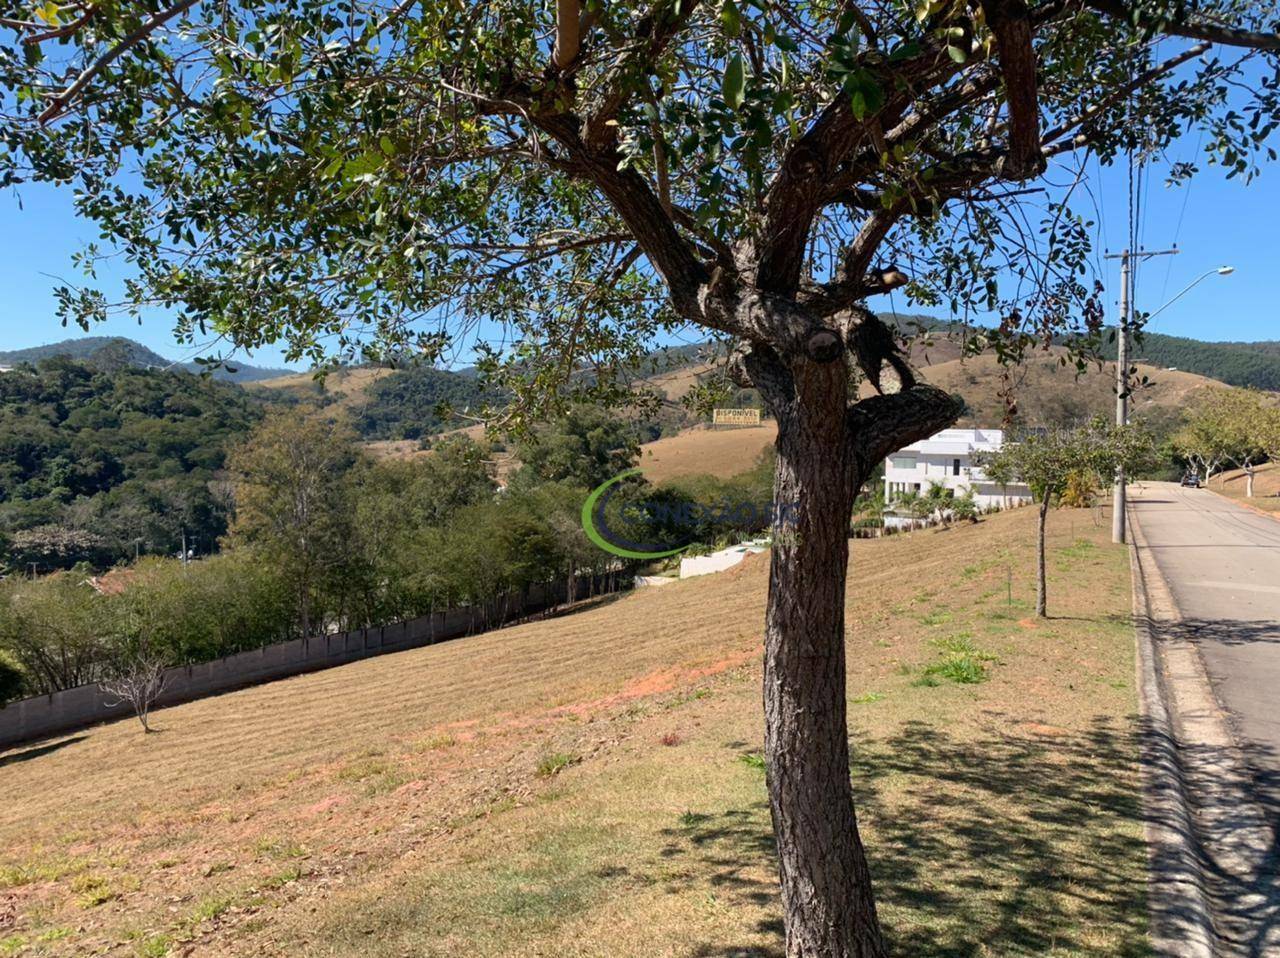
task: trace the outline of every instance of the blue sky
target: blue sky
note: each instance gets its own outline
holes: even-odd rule
[[[1150,249],[1179,246],[1180,255],[1152,260],[1139,276],[1138,306],[1151,312],[1206,270],[1226,263],[1237,269],[1230,277],[1211,276],[1154,320],[1150,330],[1208,340],[1255,340],[1280,338],[1275,316],[1280,284],[1276,217],[1280,210],[1280,164],[1246,187],[1242,180],[1227,181],[1216,167],[1203,167],[1203,172],[1188,186],[1166,188],[1160,167],[1150,169],[1141,244]],[[33,346],[80,334],[78,329],[64,330],[55,319],[52,291],[58,276],[72,277],[71,254],[97,236],[92,224],[74,217],[70,190],[34,184],[0,194],[0,286],[6,293],[0,305],[0,350]],[[1099,170],[1092,165],[1090,186],[1101,201],[1097,230],[1099,249],[1120,250],[1126,238],[1127,175],[1124,169]],[[167,316],[160,312],[144,316],[142,324],[123,316],[92,330],[95,335],[126,335],[171,358],[189,358],[191,352],[175,344]],[[277,350],[264,350],[246,359],[260,365],[283,365]],[[1116,262],[1107,262],[1109,290],[1118,289]],[[1191,159],[1190,144],[1170,152],[1171,159]],[[102,278],[109,294],[119,279],[108,271]],[[883,296],[871,305],[879,309],[890,308]]]

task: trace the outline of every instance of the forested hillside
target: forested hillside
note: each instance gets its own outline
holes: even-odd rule
[[[1132,358],[1154,366],[1196,374],[1236,386],[1280,391],[1280,341],[1242,342],[1211,342],[1147,331],[1137,336],[1131,351]],[[959,358],[961,329],[953,323],[923,315],[881,314],[881,318],[892,322],[908,334],[928,329],[933,337],[935,362]],[[1116,359],[1116,344],[1109,335],[1100,350],[1104,359]],[[913,360],[918,361],[920,350],[913,349]]]
[[[365,403],[354,418],[354,425],[365,439],[417,439],[442,430],[472,423],[457,415],[476,411],[487,402],[493,402],[497,397],[483,387],[474,375],[425,367],[408,367],[386,375],[367,387]]]
[[[264,402],[240,387],[183,372],[161,372],[128,365],[108,370],[57,356],[0,374],[0,530],[11,564],[52,568],[87,560],[101,565],[136,553],[173,553],[179,549],[184,532],[200,551],[208,551],[226,528],[226,506],[213,480],[223,465],[229,441],[246,433],[261,417]]]
[[[114,369],[126,366],[163,369],[175,368],[191,372],[203,372],[207,369],[214,378],[231,382],[252,382],[276,377],[289,372],[285,369],[261,367],[233,361],[229,366],[210,368],[195,362],[180,363],[169,360],[143,345],[125,337],[83,336],[68,339],[55,343],[24,349],[0,352],[0,365],[14,366],[55,357],[61,357],[84,362],[100,368]]]
[[[1280,390],[1280,342],[1206,342],[1188,338],[1149,332],[1141,336],[1134,349],[1135,358],[1160,366],[1198,374],[1236,386],[1248,386],[1271,391]],[[1106,352],[1108,358],[1115,358],[1115,344],[1109,343]]]

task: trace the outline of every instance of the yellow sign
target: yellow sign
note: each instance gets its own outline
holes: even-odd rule
[[[713,424],[718,425],[743,426],[759,426],[761,421],[761,410],[753,408],[718,408],[713,410]]]

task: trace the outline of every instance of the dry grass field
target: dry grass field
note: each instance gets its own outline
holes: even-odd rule
[[[1091,366],[1086,373],[1077,378],[1074,367],[1060,365],[1067,351],[1056,347],[1031,357],[1023,367],[1010,371],[1021,418],[1032,423],[1081,421],[1097,414],[1114,415],[1115,397],[1115,365]],[[961,425],[998,426],[1006,413],[999,393],[1004,372],[993,355],[945,361],[922,369],[923,379],[946,390],[960,393],[970,408]],[[1208,387],[1224,387],[1220,382],[1195,374],[1138,364],[1138,377],[1147,376],[1151,384],[1135,388],[1131,401],[1131,413],[1135,418],[1176,416],[1188,403],[1195,392]]]
[[[657,483],[684,476],[699,475],[732,476],[750,469],[764,449],[774,443],[777,431],[776,423],[770,420],[756,427],[713,428],[706,426],[693,428],[641,445],[638,465],[648,480]]]
[[[628,595],[580,613],[265,685],[161,711],[148,737],[129,719],[0,755],[0,955],[223,956],[776,956],[781,939],[762,766],[759,662],[767,555],[725,573]],[[915,956],[1145,956],[1144,853],[1136,793],[1133,670],[1126,552],[1109,544],[1106,523],[1090,511],[1054,513],[1050,528],[1051,620],[1031,621],[1033,512],[1023,509],[968,526],[854,544],[849,614],[851,731],[861,820],[895,954]]]
[[[252,388],[262,388],[270,390],[291,392],[301,397],[330,394],[335,397],[339,406],[349,411],[354,411],[367,401],[366,392],[369,386],[393,372],[389,367],[361,367],[344,368],[330,373],[320,382],[309,372],[260,381],[252,384]]]

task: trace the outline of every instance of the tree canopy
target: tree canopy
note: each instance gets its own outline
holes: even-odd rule
[[[920,382],[865,299],[902,287],[913,302],[944,305],[958,318],[994,313],[1000,325],[972,331],[967,344],[1015,362],[1029,346],[1061,334],[1095,349],[1101,334],[1101,288],[1090,274],[1089,221],[1079,210],[1086,161],[1155,153],[1196,127],[1210,159],[1246,181],[1271,157],[1280,99],[1276,5],[1239,0],[923,0],[919,4],[858,0],[556,0],[450,0],[258,0],[58,4],[13,2],[0,70],[5,183],[29,178],[75,185],[79,211],[99,223],[106,245],[82,259],[118,251],[137,270],[122,307],[175,306],[181,335],[219,334],[238,347],[285,339],[292,357],[412,355],[440,361],[474,349],[481,372],[505,385],[521,416],[537,416],[577,399],[631,401],[623,377],[655,335],[691,324],[733,340],[732,377],[755,387],[778,424],[774,540],[765,634],[765,749],[789,954],[880,957],[886,953],[856,822],[849,776],[844,608],[848,520],[856,491],[884,455],[956,421],[962,402]],[[113,308],[98,291],[67,287],[60,292],[65,315],[87,324]],[[879,393],[862,399],[853,384],[863,376]]]
[[[520,378],[542,384],[591,359],[606,373],[654,332],[687,321],[747,339],[781,340],[900,281],[875,268],[893,259],[907,265],[912,299],[1006,316],[998,336],[1097,321],[1093,286],[1080,274],[1089,235],[1082,215],[1015,188],[1053,163],[1060,179],[1092,152],[1106,162],[1127,151],[1156,152],[1192,125],[1202,125],[1210,161],[1248,178],[1276,123],[1275,9],[1239,0],[1196,5],[1118,0],[894,4],[631,1],[591,4],[554,23],[544,4],[513,0],[437,4],[285,0],[257,3],[44,4],[17,3],[1,62],[5,181],[75,182],[78,207],[139,270],[122,306],[178,305],[183,333],[215,330],[246,347],[285,337],[293,357],[406,347],[436,359],[470,335],[520,360]],[[65,316],[88,322],[112,308],[96,290],[64,288]],[[776,295],[804,308],[781,316],[763,306]]]

